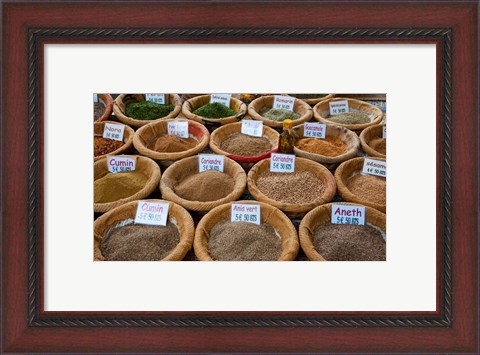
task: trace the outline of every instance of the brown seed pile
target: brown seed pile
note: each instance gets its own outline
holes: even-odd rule
[[[101,244],[101,250],[104,257],[109,261],[159,261],[166,257],[176,246],[180,241],[178,228],[173,224],[168,222],[166,226],[129,225],[113,229],[106,238],[103,238]]]
[[[349,178],[346,184],[347,188],[355,195],[359,197],[364,200],[378,204],[385,205],[386,203],[386,182],[385,178],[372,175],[368,175],[356,174]]]
[[[244,156],[255,156],[263,154],[268,152],[272,150],[272,144],[268,138],[264,137],[255,137],[236,132],[227,137],[220,145],[220,149],[226,152],[237,155]]]
[[[94,119],[95,121],[101,117],[104,113],[106,108],[104,104],[100,102],[96,102],[95,104],[94,102]]]
[[[376,151],[381,154],[386,155],[386,139],[382,138],[375,138],[370,141],[369,146]]]
[[[104,138],[100,136],[94,136],[94,157],[99,156],[110,153],[118,149],[124,145],[125,144],[121,141],[120,141]]]
[[[371,122],[371,121],[368,114],[364,112],[360,111],[356,112],[349,112],[342,114],[335,115],[328,117],[328,121],[329,120],[336,123],[345,124],[362,124]]]
[[[231,222],[228,220],[222,220],[213,227],[210,233],[208,244],[209,255],[215,260],[222,261],[275,261],[281,256],[281,241],[280,237],[276,235],[274,228],[269,224],[264,223],[260,225],[244,222]]]
[[[311,138],[302,138],[295,142],[295,146],[300,149],[312,153],[319,154],[325,156],[332,157],[337,156],[346,152],[348,148],[347,144],[343,142],[340,138],[336,137],[328,137],[328,135],[325,139]]]
[[[145,187],[148,178],[142,171],[136,170],[134,171],[115,173],[108,173],[104,176],[94,181],[94,203],[106,203],[115,201],[129,197],[135,194]]]
[[[203,172],[187,176],[174,187],[175,193],[182,198],[191,201],[201,201],[199,202],[215,201],[223,198],[229,195],[233,191],[235,183],[234,179],[229,175],[225,173],[211,170],[208,170]]]
[[[158,152],[163,152],[168,153],[185,151],[193,148],[199,143],[196,139],[192,137],[186,138],[182,138],[175,135],[165,135],[153,140],[148,146],[149,149],[154,150]]]
[[[328,223],[319,226],[314,230],[313,243],[315,248],[321,256],[330,261],[386,261],[386,244],[381,232],[377,229],[368,225],[340,225]]]
[[[274,173],[267,171],[260,175],[257,179],[256,184],[259,190],[268,197],[276,201],[291,204],[306,204],[318,201],[325,190],[325,186],[320,178],[310,171],[298,171],[298,170],[293,173]]]

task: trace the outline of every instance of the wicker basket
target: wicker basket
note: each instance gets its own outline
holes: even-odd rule
[[[380,204],[372,202],[368,200],[363,199],[358,196],[353,194],[347,187],[347,181],[353,176],[361,173],[363,166],[365,157],[359,157],[344,162],[339,166],[335,172],[335,179],[337,184],[338,192],[345,201],[361,204],[367,206],[372,207],[384,213],[386,212],[386,204]],[[385,161],[385,159],[379,158],[374,158],[378,160]]]
[[[359,137],[362,148],[367,155],[373,157],[386,158],[386,155],[379,152],[374,149],[370,144],[372,140],[378,138],[382,138],[383,129],[384,125],[373,125],[363,130]]]
[[[363,101],[352,99],[338,97],[326,100],[323,100],[314,106],[313,111],[314,118],[318,121],[322,123],[332,124],[345,127],[359,134],[362,130],[372,125],[379,124],[383,118],[383,114],[380,108]],[[330,109],[329,102],[342,101],[344,100],[348,100],[349,109],[355,111],[362,111],[368,114],[371,120],[369,123],[359,124],[342,124],[331,121],[327,118],[330,116]]]
[[[113,155],[124,154],[128,152],[131,148],[133,143],[134,131],[131,127],[125,125],[124,134],[123,139],[124,145],[114,151],[110,153],[94,157],[94,161],[99,160],[107,156]],[[103,134],[104,127],[106,123],[110,123],[120,125],[118,122],[107,121],[99,122],[98,121],[94,123],[94,136],[102,136]]]
[[[336,95],[332,94],[326,94],[325,96],[321,96],[317,98],[304,99],[300,98],[298,98],[302,100],[308,104],[313,107],[314,106],[318,103],[324,100],[330,99],[334,97]],[[298,95],[296,94],[286,94],[293,97],[295,97],[292,95]]]
[[[236,122],[244,117],[247,111],[247,106],[243,102],[236,98],[231,97],[230,102],[230,108],[236,112],[236,115],[217,119],[208,118],[194,114],[192,112],[201,107],[210,103],[210,95],[208,94],[194,97],[184,102],[182,108],[182,114],[187,118],[196,121],[205,125],[212,125],[216,126]]]
[[[193,156],[181,160],[171,165],[164,173],[160,182],[160,187],[163,198],[175,202],[191,211],[206,212],[218,206],[238,199],[244,192],[246,185],[246,176],[245,172],[241,166],[233,160],[225,157],[224,162],[224,172],[232,177],[235,182],[233,191],[224,198],[214,201],[209,201],[205,202],[186,200],[176,194],[173,188],[181,181],[188,176],[198,173],[198,156]]]
[[[306,159],[296,157],[295,170],[298,171],[307,170],[312,172],[321,180],[325,187],[325,189],[321,197],[315,201],[304,204],[293,204],[277,201],[270,198],[260,191],[257,186],[256,182],[259,176],[270,170],[270,158],[262,160],[252,167],[247,176],[247,183],[248,189],[252,196],[258,201],[264,202],[278,208],[287,214],[289,217],[294,218],[302,217],[309,211],[319,205],[324,204],[332,200],[336,192],[336,185],[334,177],[328,169],[322,165],[313,161]]]
[[[323,256],[318,253],[313,244],[314,233],[317,227],[317,226],[325,224],[331,220],[331,210],[333,203],[316,207],[305,216],[301,222],[299,229],[299,237],[301,246],[308,259],[312,261],[327,261]],[[366,215],[365,220],[366,224],[372,225],[381,229],[384,234],[386,233],[386,215],[373,208],[366,206]],[[348,203],[348,205],[356,205],[354,204]],[[344,203],[334,203],[337,204],[346,204]]]
[[[333,125],[326,125],[326,137],[338,137],[349,147],[345,153],[335,156],[327,156],[302,150],[295,146],[294,147],[294,151],[295,155],[301,157],[315,161],[325,165],[329,170],[334,171],[340,163],[349,159],[356,157],[360,146],[360,142],[357,134],[344,127]],[[293,135],[298,139],[304,138],[304,124],[294,127],[292,130]]]
[[[220,147],[222,143],[231,135],[238,132],[241,132],[242,122],[232,123],[218,128],[212,132],[209,145],[212,151],[217,154],[224,155],[236,161],[246,170],[250,169],[254,164],[263,159],[270,157],[271,153],[278,151],[279,133],[273,129],[267,126],[263,125],[263,137],[267,138],[272,143],[272,150],[257,156],[245,156],[233,154],[223,150]]]
[[[239,201],[233,203],[252,204],[259,204],[261,207],[261,222],[270,224],[280,236],[282,243],[282,251],[281,255],[277,261],[290,261],[295,260],[299,249],[299,244],[296,230],[293,224],[287,216],[278,209],[265,203],[253,201]],[[220,221],[226,219],[230,220],[231,206],[233,202],[221,205],[213,209],[202,218],[196,229],[194,243],[194,248],[195,254],[200,261],[213,261],[208,250],[208,241],[211,229]]]
[[[113,99],[111,95],[109,94],[98,94],[98,98],[101,103],[102,101],[105,106],[105,110],[104,113],[94,122],[102,122],[108,120],[112,113],[113,109]]]
[[[193,244],[195,228],[193,220],[189,213],[182,207],[172,202],[163,200],[145,200],[149,202],[158,202],[169,203],[168,220],[176,225],[179,231],[180,243],[161,261],[177,261],[182,260],[187,253],[191,248]],[[134,201],[122,205],[106,213],[97,219],[94,223],[94,261],[104,261],[105,259],[101,252],[100,246],[104,235],[113,227],[124,221],[131,219],[135,219],[138,201]]]
[[[111,202],[103,203],[94,203],[94,212],[100,213],[104,213],[125,203],[141,199],[148,197],[151,193],[157,189],[161,175],[159,166],[154,161],[149,158],[141,156],[136,156],[136,170],[144,171],[148,178],[145,186],[139,191],[132,196]],[[94,181],[108,174],[107,157],[106,157],[99,160],[94,163]]]
[[[208,145],[210,136],[208,131],[203,125],[193,121],[188,121],[189,132],[189,136],[198,140],[198,144],[194,148],[179,152],[158,152],[147,147],[151,141],[160,137],[160,136],[168,134],[168,122],[175,121],[172,119],[157,121],[142,127],[136,131],[133,140],[133,144],[136,150],[141,154],[155,160],[162,168],[166,168],[176,161],[196,154],[205,149]]]
[[[275,95],[270,95],[268,96],[262,96],[252,101],[248,107],[248,113],[251,118],[255,120],[263,120],[265,125],[276,128],[283,128],[283,122],[279,122],[267,119],[263,117],[260,113],[267,109],[272,109]],[[294,113],[300,114],[300,118],[293,120],[292,127],[308,121],[312,118],[313,113],[312,109],[309,104],[304,101],[299,99],[295,99],[294,108]]]
[[[140,120],[129,117],[125,115],[125,111],[128,104],[135,102],[140,102],[145,101],[145,94],[120,94],[115,100],[113,106],[113,110],[117,118],[122,122],[134,128],[141,127],[150,123],[165,119],[177,117],[181,110],[181,103],[179,95],[175,94],[165,94],[165,97],[167,104],[173,104],[175,109],[166,116],[158,118],[153,120]]]

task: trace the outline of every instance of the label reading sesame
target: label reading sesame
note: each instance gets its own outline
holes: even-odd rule
[[[167,127],[169,136],[170,135],[175,135],[182,138],[189,138],[189,133],[188,120],[174,120],[176,121],[172,121],[168,122]]]
[[[136,157],[127,157],[113,156],[109,156],[111,157],[107,157],[107,161],[108,171],[112,173],[117,173],[129,171],[134,171],[136,167]]]
[[[145,100],[148,101],[164,105],[165,103],[165,94],[149,93],[151,94],[145,94]]]
[[[365,157],[363,166],[362,173],[384,177],[386,177],[386,170],[387,166],[385,161],[376,160],[368,158],[366,158]]]
[[[310,123],[306,122],[304,125],[304,137],[308,137],[325,139],[326,131],[326,126],[325,124],[317,123]]]
[[[361,225],[365,225],[365,218],[366,210],[364,206],[360,206],[342,205],[333,204],[331,208],[331,224],[340,224]]]
[[[333,101],[329,102],[330,111],[330,115],[336,115],[340,114],[347,113],[349,112],[349,108],[348,101],[346,100],[343,100],[339,101]]]
[[[230,104],[231,94],[211,94],[210,99],[210,103],[216,103],[214,102],[220,103],[228,107],[230,107]]]
[[[295,170],[295,155],[290,154],[286,154],[272,153],[270,160],[270,172],[280,172],[293,173]]]
[[[250,120],[242,120],[242,122],[241,133],[244,134],[256,137],[262,137],[263,133],[263,123],[262,121]]]
[[[137,209],[134,223],[137,224],[151,225],[162,226],[166,226],[167,222],[168,213],[169,207],[169,203],[157,202],[149,202],[140,200],[137,205]]]
[[[261,206],[257,204],[231,204],[231,222],[246,222],[255,224],[260,225],[261,223]]]
[[[219,155],[198,154],[199,171],[200,173],[207,170],[212,170],[222,172],[224,171],[224,156],[220,155]]]
[[[103,138],[111,139],[114,140],[119,141],[123,141],[124,132],[125,126],[120,124],[105,123],[103,134]]]
[[[283,96],[275,95],[274,98],[273,107],[271,108],[276,109],[283,109],[294,112],[295,97],[286,96]]]

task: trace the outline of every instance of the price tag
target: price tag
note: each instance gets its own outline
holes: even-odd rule
[[[246,222],[255,224],[260,225],[261,223],[261,206],[256,204],[231,204],[231,222]]]
[[[340,114],[347,113],[349,112],[349,108],[348,101],[346,100],[343,100],[339,101],[333,101],[329,102],[330,111],[330,115],[336,115]]]
[[[241,133],[244,134],[256,137],[262,137],[263,135],[263,121],[249,120],[242,120],[242,122]]]
[[[136,167],[136,158],[134,157],[127,157],[113,156],[109,156],[111,157],[107,157],[107,161],[108,171],[112,173],[117,173],[130,171],[134,171]]]
[[[287,154],[272,153],[270,160],[270,172],[280,172],[293,173],[295,170],[295,155]]]
[[[383,126],[382,134],[382,138],[386,139],[386,125]]]
[[[200,154],[198,155],[199,163],[199,172],[202,172],[208,170],[212,170],[222,172],[224,171],[224,156],[220,155],[210,155]]]
[[[124,132],[125,126],[120,124],[116,124],[106,123],[104,127],[103,135],[103,139],[104,138],[110,139],[118,141],[123,141]]]
[[[99,101],[98,96],[99,95],[94,93],[93,96],[94,103],[100,102]]]
[[[173,121],[169,121],[167,127],[169,136],[170,135],[174,135],[178,136],[182,138],[189,138],[189,132],[188,121],[186,120],[177,120]]]
[[[145,94],[145,97],[146,101],[155,102],[153,103],[161,104],[165,104],[165,94]]]
[[[228,107],[230,107],[230,104],[231,94],[211,94],[210,99],[210,103],[216,103],[214,102],[220,103]]]
[[[326,131],[326,124],[314,123],[310,123],[306,122],[304,125],[304,137],[309,137],[325,139]]]
[[[362,173],[384,177],[386,177],[386,170],[387,166],[385,161],[376,160],[368,158],[365,158],[364,161],[363,170],[362,168]]]
[[[137,205],[137,209],[134,223],[137,224],[153,225],[160,226],[166,226],[167,222],[168,213],[169,207],[169,203],[157,202],[149,202],[140,200]]]
[[[271,108],[276,109],[283,109],[294,112],[295,97],[286,96],[283,96],[275,95],[274,98],[273,107]]]
[[[331,208],[331,224],[340,224],[361,225],[365,225],[365,219],[366,211],[365,206],[361,206],[341,205],[333,204]]]

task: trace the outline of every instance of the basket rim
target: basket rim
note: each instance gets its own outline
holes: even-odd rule
[[[93,122],[101,122],[105,121],[109,118],[113,111],[113,104],[114,100],[110,94],[98,94],[99,98],[101,98],[104,102],[105,106],[105,110],[103,114],[96,120]]]
[[[384,124],[380,124],[376,125],[373,125],[366,128],[362,131],[359,137],[362,148],[369,156],[377,158],[385,158],[386,160],[386,155],[382,154],[375,150],[369,145],[370,141],[370,140],[367,141],[365,137],[369,132],[384,126],[386,125]]]

